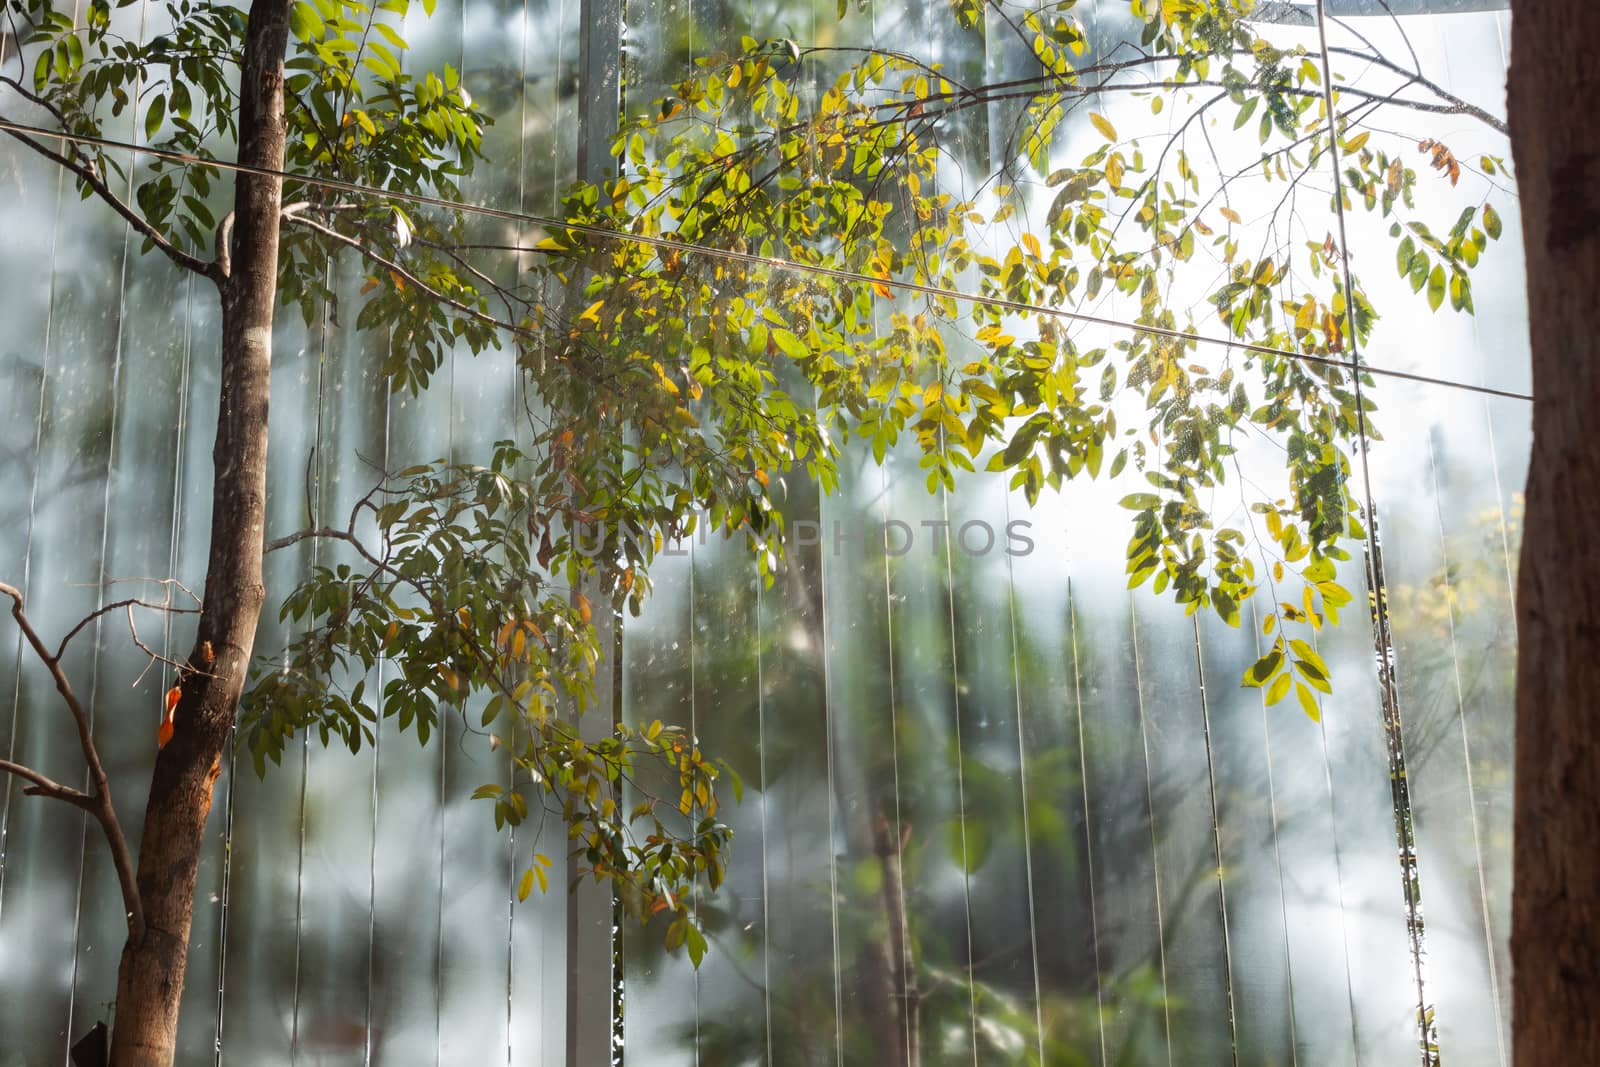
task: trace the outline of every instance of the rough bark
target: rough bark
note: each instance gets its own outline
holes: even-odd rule
[[[1600,737],[1594,710],[1600,687],[1600,438],[1594,427],[1600,402],[1600,126],[1595,110],[1600,90],[1600,9],[1590,0],[1519,0],[1514,3],[1509,109],[1524,228],[1534,391],[1532,448],[1517,604],[1520,650],[1517,680],[1512,957],[1515,1062],[1522,1065],[1600,1063],[1600,1013],[1595,1010],[1600,978]]]
[[[200,854],[221,755],[245,682],[264,594],[262,570],[272,318],[275,305],[281,180],[240,172],[235,187],[231,264],[212,269],[222,295],[220,406],[213,456],[213,512],[203,610],[174,720],[175,734],[158,756],[147,804],[136,880],[146,922],[143,938],[130,939],[121,957],[111,1052],[113,1067],[164,1067],[173,1061]],[[240,163],[276,171],[283,168],[285,136],[283,70],[290,0],[255,0],[250,10],[240,84]]]

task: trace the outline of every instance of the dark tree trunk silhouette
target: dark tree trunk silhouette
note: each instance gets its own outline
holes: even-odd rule
[[[1514,895],[1512,936],[1514,1060],[1520,1065],[1600,1063],[1600,1012],[1595,1011],[1600,969],[1600,723],[1595,720],[1600,688],[1600,439],[1595,428],[1600,405],[1600,124],[1594,111],[1600,90],[1600,9],[1591,0],[1514,0],[1509,112],[1523,216],[1534,392],[1532,448],[1517,604],[1520,647],[1516,696]]]

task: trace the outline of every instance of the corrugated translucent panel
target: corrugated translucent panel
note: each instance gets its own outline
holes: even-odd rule
[[[690,559],[692,539],[668,545],[651,570],[655,585],[648,612],[628,623],[623,652],[623,721],[633,727],[648,727],[653,721],[694,730],[693,568]],[[645,1050],[647,1064],[688,1065],[696,1063],[697,979],[686,953],[666,954],[663,944],[670,912],[641,925],[636,918],[626,917],[622,932],[625,1047]],[[675,775],[659,762],[639,767],[639,790],[625,794],[624,805],[629,809],[652,796],[662,798],[658,808],[663,824],[680,834],[688,831],[689,821],[678,814],[676,799],[680,791]]]
[[[823,500],[817,541],[823,564],[827,624],[826,683],[834,735],[834,780],[840,837],[848,848],[837,869],[837,903],[841,913],[841,996],[845,1025],[851,1029],[852,1060],[905,1066],[911,1021],[906,1010],[915,981],[907,966],[913,958],[904,906],[904,847],[910,843],[900,807],[900,721],[893,630],[899,622],[890,598],[881,531],[887,510],[884,475],[863,448],[846,457],[840,495]]]
[[[50,274],[45,333],[37,339],[44,380],[37,394],[39,430],[27,540],[10,559],[11,578],[27,598],[30,621],[51,648],[100,602],[108,479],[117,406],[117,364],[123,252],[122,227],[114,215],[96,203],[74,204],[75,225],[58,230]],[[0,908],[0,937],[7,959],[0,1032],[35,1056],[63,1056],[69,1024],[77,932],[78,894],[86,843],[83,814],[65,805],[21,796],[22,782],[9,776],[4,786],[10,803],[5,826],[7,868]],[[84,784],[83,764],[72,719],[31,649],[24,649],[17,663],[17,690],[9,758],[77,787]],[[87,630],[72,642],[61,662],[83,702],[93,699],[97,666],[95,632]]]
[[[1016,498],[1003,511],[1007,526],[1002,548],[1009,556],[1016,664],[1020,772],[1026,784],[1028,852],[1044,1063],[1089,1064],[1102,1062],[1101,961],[1085,770],[1078,661],[1066,533],[1070,516],[1061,498],[1050,494],[1031,507]]]
[[[1278,797],[1284,798],[1278,828],[1288,890],[1297,1035],[1313,1030],[1300,1057],[1306,1063],[1312,1040],[1326,1041],[1326,1048],[1341,1048],[1353,1040],[1360,1061],[1401,1064],[1418,1056],[1416,974],[1408,932],[1408,915],[1395,833],[1395,806],[1390,781],[1371,620],[1362,556],[1352,544],[1353,559],[1338,567],[1338,582],[1356,595],[1339,614],[1339,625],[1324,628],[1314,640],[1333,677],[1333,696],[1323,696],[1320,729],[1289,706],[1269,710]],[[1299,939],[1296,923],[1307,923],[1297,904],[1311,905],[1313,874],[1330,870],[1342,919],[1342,942],[1338,950]],[[1322,763],[1320,784],[1300,775],[1318,773],[1294,762],[1294,747],[1313,750]],[[1318,960],[1324,972],[1307,996],[1302,979],[1310,960]],[[1334,1011],[1317,996],[1336,997],[1342,988],[1348,1011]],[[1354,1018],[1354,1033],[1348,1037],[1327,1019],[1340,1024]],[[1341,963],[1348,969],[1341,982],[1336,971]],[[1319,789],[1324,816],[1317,813]],[[1296,816],[1306,820],[1296,833]]]
[[[365,745],[354,755],[336,738],[325,748],[314,735],[306,759],[302,846],[298,1041],[305,1057],[327,1064],[362,1064],[367,1056],[371,949],[374,749]],[[384,337],[356,333],[349,317],[361,304],[362,272],[351,262],[332,281],[341,323],[329,322],[321,337],[322,388],[315,462],[315,525],[343,528],[357,502],[372,489],[379,476],[362,458],[375,459],[386,454],[386,385],[372,369],[381,357]],[[327,541],[317,546],[317,565],[329,568],[356,562],[342,545]],[[350,670],[331,680],[348,693],[359,681],[374,692],[379,677]],[[359,536],[371,539],[375,531],[369,515],[355,527]]]
[[[106,528],[105,573],[127,581],[105,588],[104,601],[140,598],[193,610],[197,605],[177,588],[165,588],[147,579],[170,574],[175,518],[178,444],[183,431],[187,358],[187,281],[165,262],[128,272],[122,317],[111,460],[105,490],[110,521]],[[87,631],[81,640],[100,639],[92,692],[97,746],[113,786],[125,835],[137,842],[142,829],[144,802],[155,747],[154,730],[164,691],[174,681],[171,669],[151,661],[132,641],[127,612],[104,615],[97,631]],[[86,836],[80,901],[73,1030],[78,1034],[108,1015],[105,1006],[114,1000],[117,962],[128,931],[112,859],[97,826],[90,825]],[[215,1004],[216,907],[208,900],[198,906],[191,938],[190,966],[205,978],[185,985],[203,1034],[191,1028],[195,1049],[209,1053]],[[135,608],[133,616],[140,641],[175,660],[189,653],[168,648],[166,616],[159,612]],[[173,619],[187,633],[192,633],[192,615]]]
[[[765,1050],[773,1067],[820,1067],[838,1062],[843,1038],[842,971],[851,963],[843,954],[839,893],[850,872],[843,860],[835,756],[845,741],[837,710],[829,701],[824,619],[823,576],[829,562],[821,548],[793,544],[772,586],[761,590],[758,601],[760,653],[760,731],[762,740],[767,942],[766,988],[770,1036]],[[800,476],[789,483],[788,522],[818,518],[815,490]]]
[[[913,454],[891,455],[888,499],[893,541],[888,565],[890,594],[896,611],[894,672],[898,709],[900,807],[902,824],[912,827],[906,847],[905,909],[916,934],[913,948],[918,975],[920,1028],[923,1046],[954,1062],[976,1062],[979,1046],[973,1018],[977,992],[973,985],[971,871],[980,855],[979,829],[965,806],[965,780],[959,732],[960,705],[955,669],[950,567],[945,541],[935,524],[946,521],[942,498],[928,493]]]
[[[217,366],[211,347],[220,327],[220,311],[205,283],[191,278],[184,287],[187,309],[184,363],[186,367],[177,449],[171,458],[177,470],[173,515],[172,556],[165,572],[188,580],[204,574],[208,552],[211,512],[209,489],[213,471],[211,456],[218,403]],[[248,759],[241,765],[227,752],[213,794],[213,803],[197,878],[197,896],[191,936],[192,957],[185,981],[185,998],[180,1012],[178,1055],[201,1062],[215,1061],[222,1005],[221,982],[226,956],[226,901],[232,792],[239,772],[253,775]],[[192,643],[192,617],[174,617],[165,631],[166,653],[170,659],[189,654]],[[161,685],[176,680],[169,670]],[[277,616],[274,608],[266,613],[269,619]]]
[[[1441,1054],[1469,1064],[1502,1065],[1509,1055],[1509,969],[1504,948],[1509,917],[1511,717],[1514,659],[1509,555],[1514,521],[1492,473],[1511,457],[1495,455],[1490,408],[1483,400],[1424,386],[1393,389],[1391,405],[1409,416],[1388,429],[1388,442],[1375,453],[1378,501],[1386,562],[1427,938],[1427,978],[1437,1013]],[[1501,424],[1510,449],[1523,443]],[[1517,403],[1498,402],[1503,422]]]
[[[697,1062],[703,1065],[740,1063],[765,1045],[767,959],[762,857],[766,845],[762,825],[760,697],[758,686],[759,629],[757,607],[758,576],[743,537],[730,541],[714,534],[693,549],[692,636],[694,727],[702,749],[727,761],[746,787],[744,803],[736,802],[733,789],[723,786],[718,817],[736,832],[726,882],[715,894],[702,894],[695,905],[711,949],[695,976],[698,994]]]
[[[1101,1010],[1104,1017],[1106,1062],[1162,1063],[1169,1059],[1169,1028],[1161,903],[1158,898],[1151,816],[1155,784],[1151,781],[1135,660],[1133,622],[1123,569],[1121,543],[1113,536],[1096,536],[1104,531],[1078,507],[1073,507],[1071,605],[1082,719],[1084,767],[1101,976]]]
[[[421,746],[414,726],[402,732],[395,718],[382,718],[377,728],[377,803],[373,845],[372,966],[370,1024],[373,1062],[423,1066],[438,1063],[441,1017],[439,976],[441,942],[443,826],[441,803],[444,761],[452,755],[437,736]],[[414,398],[408,392],[389,397],[386,468],[397,470],[447,457],[451,450],[450,369],[446,363],[429,390]],[[395,677],[396,667],[385,662],[378,674],[384,684]],[[489,813],[479,810],[478,818],[488,821]]]
[[[1281,866],[1276,788],[1278,777],[1267,719],[1278,712],[1265,707],[1261,692],[1238,685],[1240,665],[1251,663],[1259,654],[1254,612],[1246,612],[1241,627],[1231,630],[1211,613],[1197,617],[1206,712],[1210,733],[1220,875],[1227,906],[1228,961],[1238,1064],[1259,1067],[1297,1063],[1292,995],[1294,975],[1289,954],[1284,870]]]
[[[1006,499],[1002,482],[987,476],[964,491],[942,497],[947,525],[927,547],[944,555],[951,594],[950,617],[954,637],[952,665],[957,694],[955,730],[971,928],[973,1011],[979,1062],[1025,1062],[1038,1048],[1038,997],[1034,919],[1036,910],[1029,873],[1032,852],[1019,724],[1018,675],[1005,531]]]
[[[1234,1041],[1227,934],[1219,871],[1207,709],[1200,675],[1194,626],[1182,609],[1144,590],[1135,596],[1134,620],[1139,692],[1149,766],[1157,887],[1161,899],[1168,1012],[1173,1048],[1197,1062],[1224,1063],[1231,1061]]]
[[[269,765],[266,779],[257,777],[247,752],[237,753],[232,798],[233,817],[229,856],[226,968],[223,978],[222,1062],[248,1064],[273,1049],[293,1049],[297,1029],[301,852],[305,741],[298,738],[285,745],[281,766]],[[317,419],[322,385],[319,331],[281,315],[275,328],[266,517],[268,530],[293,532],[308,523],[307,462],[317,441]],[[310,567],[316,543],[307,540],[266,557],[264,571],[270,603],[281,599]],[[291,623],[278,623],[276,610],[264,611],[256,645],[258,658],[279,659],[292,636]]]

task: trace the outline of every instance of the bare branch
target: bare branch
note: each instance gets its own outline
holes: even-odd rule
[[[0,772],[5,772],[31,783],[23,789],[25,795],[46,797],[61,800],[72,805],[92,812],[94,807],[93,799],[75,788],[58,783],[33,769],[9,760],[0,759]]]
[[[149,240],[179,267],[207,277],[214,277],[207,263],[175,246],[163,233],[116,195],[98,174],[90,162],[75,159],[50,149],[35,139],[8,127],[5,132],[33,151],[69,171],[126,220],[133,229]]]
[[[160,662],[173,668],[181,674],[197,674],[211,677],[209,673],[195,669],[192,665],[182,663],[160,655],[144,643],[138,634],[132,608],[135,605],[129,604],[127,608],[127,617],[131,638],[134,644],[149,657],[151,663]],[[139,677],[143,678],[143,671]]]
[[[52,659],[59,660],[64,656],[68,643],[89,624],[103,615],[125,608],[129,609],[130,619],[132,607],[137,606],[166,613],[195,614],[199,613],[199,608],[179,608],[135,598],[129,598],[105,605],[79,620],[63,638]]]
[[[162,578],[138,576],[117,577],[106,575],[103,579],[105,585],[110,585],[140,582],[176,587],[191,599],[198,608],[203,606],[203,600],[180,580],[175,578]]]
[[[264,553],[269,553],[291,546],[304,540],[313,539],[328,539],[349,540],[349,535],[344,531],[331,528],[316,528],[302,530],[268,542],[264,545]]]
[[[131,853],[113,805],[108,779],[94,742],[89,714],[77,696],[57,657],[52,656],[25,613],[23,595],[17,588],[0,582],[0,593],[13,601],[11,612],[31,648],[49,671],[77,727],[79,745],[89,770],[93,793],[87,795],[85,809],[91,812],[100,824],[113,856],[126,908],[130,938],[136,941],[143,938],[145,928],[142,904],[137,887]],[[31,778],[41,790],[44,783]],[[14,765],[5,767],[10,772]]]

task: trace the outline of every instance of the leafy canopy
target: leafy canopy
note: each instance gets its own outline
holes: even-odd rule
[[[1360,430],[1376,437],[1370,377],[1350,369],[1377,316],[1332,236],[1295,234],[1295,193],[1389,220],[1397,271],[1433,307],[1472,311],[1471,273],[1502,225],[1488,202],[1430,226],[1419,182],[1495,181],[1505,163],[1489,155],[1469,166],[1436,139],[1420,144],[1427,169],[1370,123],[1396,96],[1337,84],[1329,116],[1322,58],[1308,42],[1254,20],[1251,0],[1129,0],[1138,47],[1099,54],[1070,0],[994,12],[971,0],[951,4],[952,35],[1005,33],[1029,55],[1020,77],[977,84],[901,51],[744,38],[737,48],[696,58],[691,74],[626,119],[613,146],[617,176],[570,187],[563,221],[513,260],[475,240],[470,211],[321,184],[327,180],[456,202],[482,159],[487,116],[453,69],[417,74],[406,66],[408,0],[297,0],[287,72],[289,136],[280,295],[312,324],[335,302],[336,260],[357,263],[365,282],[355,326],[385,340],[383,371],[395,392],[424,391],[450,352],[510,348],[520,373],[527,419],[477,463],[434,461],[386,475],[339,527],[287,536],[336,541],[342,562],[316,568],[282,605],[299,634],[283,656],[261,664],[239,730],[260,769],[302,728],[358,749],[384,716],[426,741],[446,714],[468,716],[511,755],[515,778],[480,788],[498,823],[520,824],[535,804],[557,813],[596,878],[613,878],[636,913],[674,912],[667,942],[705,952],[687,902],[697,880],[720,884],[731,831],[717,819],[720,769],[683,730],[654,724],[585,741],[567,708],[586,705],[602,650],[593,616],[642,605],[655,553],[698,523],[748,538],[769,581],[783,551],[774,480],[798,466],[830,490],[843,448],[914,449],[931,492],[954,490],[962,472],[1000,471],[1031,500],[1075,477],[1118,477],[1130,463],[1145,483],[1121,501],[1132,514],[1128,579],[1238,626],[1252,601],[1268,648],[1243,677],[1275,704],[1292,693],[1313,718],[1332,681],[1312,637],[1353,600],[1338,570],[1366,529],[1350,480]],[[128,0],[92,0],[80,25],[48,0],[22,0],[19,15],[32,73],[2,82],[73,135],[104,136],[108,121],[132,110],[148,143],[201,161],[152,160],[135,171],[126,215],[150,247],[203,274],[228,238],[219,167],[238,136],[236,74],[248,13],[212,0],[167,0],[164,29],[139,40]],[[1251,480],[1249,510],[1216,510],[1246,434],[1273,442],[1282,458],[1275,487]],[[63,150],[84,194],[110,199],[128,178],[117,151],[80,143]],[[1131,96],[1175,113],[1158,133],[1123,137],[1104,102]],[[1433,111],[1467,108],[1421,75],[1372,52]],[[965,143],[962,124],[980,108],[1008,135],[979,149]],[[1101,308],[1135,326],[1092,334],[1061,312]],[[521,888],[546,887],[549,857],[534,855]],[[1193,335],[1206,332],[1258,348],[1204,349]],[[381,657],[397,669],[379,693],[365,684]]]

